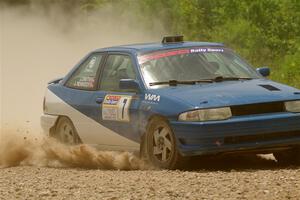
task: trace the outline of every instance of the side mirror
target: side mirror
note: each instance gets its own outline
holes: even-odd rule
[[[136,80],[130,79],[121,79],[119,83],[119,88],[122,89],[130,91],[140,91],[140,87],[138,82]]]
[[[264,77],[266,77],[270,75],[270,68],[266,67],[260,67],[262,68],[257,68],[256,71]]]

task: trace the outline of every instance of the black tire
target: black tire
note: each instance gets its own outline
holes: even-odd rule
[[[296,147],[298,148],[295,148],[283,151],[275,152],[273,154],[279,164],[284,165],[300,165],[300,147]]]
[[[74,145],[81,143],[81,141],[74,126],[72,122],[69,118],[65,117],[60,117],[56,125],[55,130],[53,137],[65,144]]]
[[[166,169],[175,169],[182,168],[187,159],[181,156],[177,148],[176,139],[173,132],[168,123],[164,118],[160,117],[156,117],[151,119],[148,125],[143,142],[141,152],[142,156],[151,164],[156,167]]]

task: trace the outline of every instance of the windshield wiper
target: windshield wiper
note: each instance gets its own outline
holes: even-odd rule
[[[185,81],[173,80],[166,81],[156,82],[149,83],[150,86],[160,85],[164,85],[167,84],[171,86],[177,86],[178,84],[182,84],[193,85],[197,83],[212,83],[215,81],[208,79],[204,79],[200,80],[189,80]]]
[[[208,79],[192,80],[180,81],[182,80],[171,80],[167,81],[155,82],[149,83],[150,86],[161,85],[167,85],[165,84],[172,86],[177,86],[178,84],[182,84],[193,85],[197,83],[208,83],[219,82],[226,81],[243,80],[251,80],[254,78],[244,77],[228,77],[218,76],[212,79]]]
[[[212,79],[211,80],[215,82],[229,81],[240,80],[251,80],[254,78],[246,77],[228,77],[218,76]]]

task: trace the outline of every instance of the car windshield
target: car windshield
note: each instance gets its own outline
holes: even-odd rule
[[[164,51],[158,51],[138,56],[138,60],[141,68],[142,74],[147,86],[161,85],[165,83],[167,84],[171,81],[178,83],[190,83],[189,82],[198,83],[205,82],[205,80],[231,80],[250,79],[261,78],[252,67],[230,50],[225,48],[218,48],[212,47],[208,48],[198,47],[200,48],[179,49],[175,49]]]

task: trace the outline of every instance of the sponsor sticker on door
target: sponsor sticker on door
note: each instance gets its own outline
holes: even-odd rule
[[[106,95],[102,105],[102,118],[103,120],[120,121],[128,122],[130,121],[129,110],[132,99],[132,96],[126,95]]]

